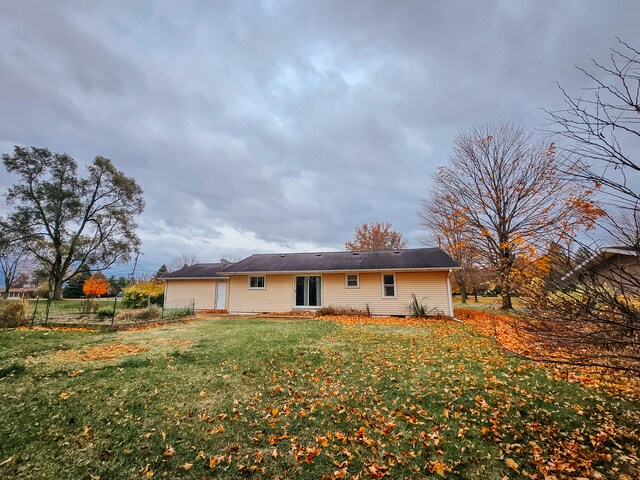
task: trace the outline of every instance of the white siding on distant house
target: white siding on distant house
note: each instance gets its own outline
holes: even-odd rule
[[[432,308],[436,308],[447,316],[450,312],[450,296],[448,288],[448,271],[436,271],[432,272],[384,272],[396,274],[396,298],[382,298],[382,272],[359,272],[359,288],[346,288],[345,273],[308,273],[322,276],[322,306],[348,306],[363,310],[368,303],[372,315],[409,315],[407,306],[412,300],[411,294],[415,293],[418,300]],[[266,289],[247,289],[248,276],[243,275],[231,276],[229,294],[229,311],[233,313],[247,313],[292,311],[294,307],[294,279],[296,275],[290,274],[266,274]]]
[[[166,279],[165,299],[164,302],[165,308],[173,308],[190,307],[195,300],[195,310],[202,310],[225,309],[223,306],[216,307],[215,303],[216,293],[216,284],[222,280],[204,279],[198,279],[194,280],[186,279]]]

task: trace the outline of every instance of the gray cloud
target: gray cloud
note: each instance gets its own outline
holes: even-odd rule
[[[340,248],[358,223],[370,220],[390,221],[417,247],[419,228],[415,211],[429,188],[429,177],[437,165],[445,162],[455,135],[481,121],[509,121],[540,129],[546,118],[540,107],[557,108],[561,101],[556,82],[577,93],[586,84],[573,65],[587,65],[590,58],[606,58],[616,35],[638,45],[638,2],[427,2],[339,1],[189,2],[4,2],[0,20],[0,148],[7,153],[13,144],[45,146],[88,162],[96,154],[106,155],[143,185],[148,206],[140,222],[147,269],[182,251],[195,251],[206,261],[222,253],[287,249]],[[12,183],[6,175],[0,179],[0,189]]]

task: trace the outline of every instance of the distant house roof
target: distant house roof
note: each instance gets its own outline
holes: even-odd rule
[[[221,278],[227,278],[222,269],[232,264],[224,263],[199,263],[190,266],[184,267],[174,272],[169,273],[162,276],[161,279],[198,279]]]
[[[270,273],[352,271],[377,270],[447,270],[460,268],[449,255],[439,248],[420,248],[387,251],[339,252],[295,253],[269,254],[255,254],[237,263],[230,265],[224,269],[226,275],[253,273]]]
[[[571,271],[562,277],[563,281],[568,279],[574,277],[584,271],[587,271],[591,268],[597,267],[612,258],[618,256],[639,257],[639,253],[637,247],[625,246],[611,246],[598,249],[591,256],[571,270]]]

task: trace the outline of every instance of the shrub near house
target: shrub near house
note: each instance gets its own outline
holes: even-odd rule
[[[147,307],[147,304],[162,305],[164,298],[164,287],[162,283],[154,279],[146,281],[138,281],[133,285],[122,290],[123,296],[123,305],[128,308],[142,308]]]

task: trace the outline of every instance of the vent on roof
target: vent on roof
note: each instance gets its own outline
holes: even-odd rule
[[[394,251],[395,254],[399,254],[400,252],[401,251],[398,250]]]
[[[359,255],[359,252],[353,252],[352,255]]]
[[[319,253],[315,255],[317,256],[318,257],[322,256],[323,255]]]
[[[280,257],[285,257],[285,254],[281,254]]]

